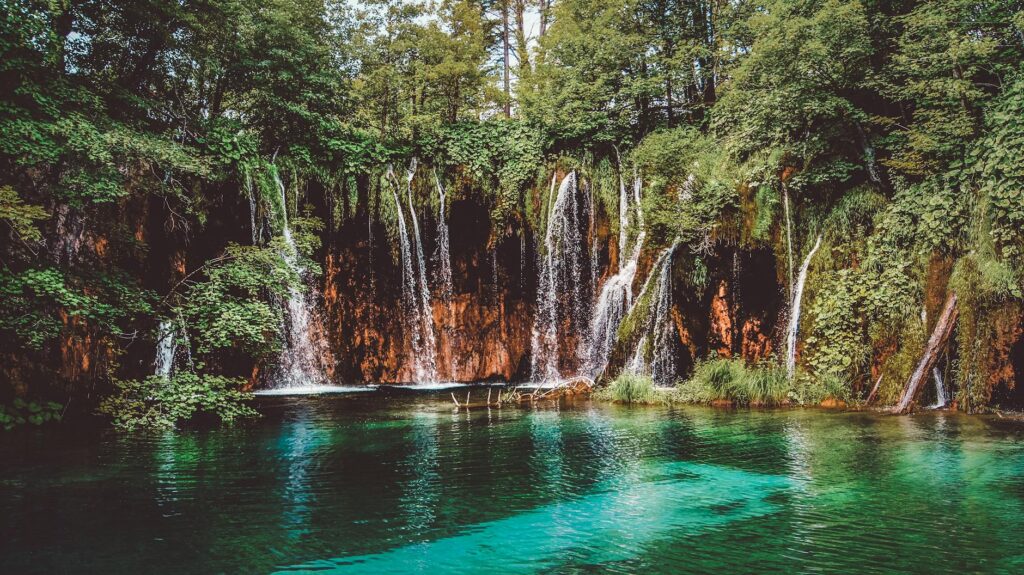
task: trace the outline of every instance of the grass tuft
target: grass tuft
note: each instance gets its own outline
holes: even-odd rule
[[[792,389],[784,369],[776,365],[765,363],[748,366],[740,359],[711,358],[698,363],[689,379],[679,385],[678,397],[682,401],[700,403],[711,403],[721,401],[729,401],[740,405],[761,406],[777,406],[789,403]]]
[[[620,375],[609,385],[599,390],[596,394],[597,399],[626,404],[651,404],[660,403],[664,401],[650,377],[635,374],[626,372]]]

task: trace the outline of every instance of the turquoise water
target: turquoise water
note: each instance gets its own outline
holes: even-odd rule
[[[535,408],[452,412],[446,390],[413,394],[384,389],[371,393],[295,398],[261,397],[262,420],[242,428],[135,437],[69,428],[24,431],[0,436],[0,573],[797,573],[1024,573],[1024,424],[993,418],[928,413],[908,418],[801,410],[727,412],[698,408],[632,408],[583,402]]]

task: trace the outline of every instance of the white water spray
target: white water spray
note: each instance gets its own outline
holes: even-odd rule
[[[407,171],[406,181],[408,202],[413,229],[413,236],[418,265],[417,272],[420,311],[419,315],[423,344],[423,353],[418,355],[416,359],[417,369],[417,382],[433,382],[437,380],[436,365],[436,340],[433,323],[433,310],[431,302],[431,294],[427,278],[426,260],[424,254],[417,216],[413,202],[412,185],[417,165],[417,161],[414,157]]]
[[[561,379],[559,335],[564,329],[586,330],[584,311],[589,304],[589,298],[584,298],[583,289],[590,281],[583,277],[584,257],[584,243],[580,228],[576,172],[570,172],[562,181],[555,194],[553,177],[549,202],[548,219],[544,239],[544,251],[539,257],[538,267],[540,271],[536,316],[531,336],[532,363],[531,378],[535,381],[553,381]],[[586,341],[586,334],[581,334],[581,345]]]
[[[169,379],[174,374],[175,358],[178,344],[177,339],[177,332],[173,320],[161,320],[158,326],[156,352],[154,360],[154,374],[161,377]]]
[[[663,251],[656,261],[652,274],[657,273],[657,279],[652,278],[645,285],[637,299],[637,304],[645,299],[648,289],[655,289],[654,293],[648,300],[646,313],[647,317],[643,332],[626,367],[627,371],[642,375],[650,375],[658,385],[672,385],[677,377],[676,369],[677,359],[676,327],[671,317],[673,284],[672,277],[673,255],[678,245],[678,240],[673,246]],[[635,304],[628,314],[640,313]],[[651,348],[650,352],[651,360],[647,361],[647,348],[649,344]]]
[[[633,185],[638,233],[631,249],[627,248],[627,229],[629,225],[630,204],[625,185],[620,179],[620,222],[619,247],[620,251],[619,270],[604,283],[595,305],[590,325],[590,347],[588,355],[587,371],[592,378],[596,378],[606,367],[610,353],[618,337],[619,326],[633,303],[632,285],[636,275],[638,264],[646,234],[642,212],[639,205],[642,184],[638,176]]]
[[[672,269],[673,265],[672,252],[669,252],[668,256],[659,276],[657,293],[654,301],[655,311],[653,330],[654,337],[651,375],[654,382],[660,385],[670,385],[675,383],[676,373],[676,357],[675,326],[671,317],[673,285],[672,276]]]
[[[449,302],[453,294],[453,290],[449,243],[449,230],[446,218],[446,192],[435,170],[434,174],[439,202],[438,233],[438,244],[437,248],[438,260],[438,278],[440,299],[444,302]]]
[[[931,407],[934,409],[939,409],[945,407],[948,401],[943,380],[942,375],[938,367],[933,367],[933,378],[935,383],[936,397],[936,403]]]
[[[310,298],[313,294],[292,285],[286,303],[285,348],[282,353],[278,369],[278,387],[301,387],[327,384],[323,361],[328,355],[326,343],[314,333],[313,302],[316,298]],[[302,282],[306,281],[306,270],[299,260],[299,253],[290,229],[287,212],[287,197],[285,187],[276,169],[272,169],[272,174],[280,192],[282,211],[282,233],[285,244],[282,256],[286,264]]]
[[[257,223],[258,205],[258,196],[254,188],[251,174],[247,171],[245,175],[245,185],[250,207],[250,213],[251,233],[252,245],[258,245],[261,239],[261,225],[259,228]]]
[[[790,212],[790,202],[787,187],[783,183],[783,199],[784,213],[786,228],[786,239],[788,267],[788,288],[791,301],[793,297],[794,280],[793,271],[793,266],[792,223]]]
[[[392,190],[398,227],[398,234],[401,265],[401,308],[404,327],[409,343],[409,353],[412,359],[413,378],[418,382],[433,381],[436,377],[434,357],[432,314],[428,317],[423,316],[430,311],[429,289],[423,276],[420,281],[413,264],[413,254],[401,200],[398,194],[400,186],[391,166],[388,166],[387,178],[394,183]],[[418,272],[425,277],[425,268],[415,215],[411,199],[411,183],[415,170],[415,161],[407,173],[409,205],[416,226],[417,258],[420,263]],[[427,334],[423,328],[429,324],[429,345]]]
[[[787,348],[786,365],[788,377],[792,379],[795,373],[796,363],[796,348],[801,309],[801,302],[809,267],[811,260],[821,244],[821,236],[818,236],[813,247],[807,255],[800,269],[791,301],[789,324],[787,328]]]

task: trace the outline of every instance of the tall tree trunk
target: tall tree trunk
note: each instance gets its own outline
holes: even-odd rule
[[[61,3],[60,12],[55,19],[55,27],[59,44],[56,63],[57,70],[61,73],[66,73],[67,47],[67,41],[73,29],[73,13],[71,9],[70,1],[65,1]]]
[[[666,99],[667,121],[670,128],[674,122],[673,104],[672,87],[671,78],[666,75]]]
[[[548,12],[550,7],[548,0],[539,0],[539,35],[542,39],[545,36],[548,24]]]
[[[515,0],[516,36],[516,51],[519,67],[519,76],[520,80],[525,77],[532,68],[529,56],[525,26],[525,16],[526,0]]]
[[[510,56],[509,0],[503,0],[501,5],[503,26],[502,30],[503,46],[503,68],[504,90],[505,99],[504,106],[504,112],[506,117],[511,117],[511,101],[510,64],[509,60]]]
[[[671,66],[667,64],[673,59],[674,53],[674,44],[671,39],[666,39],[664,46],[664,56],[666,61],[665,70],[665,89],[667,122],[670,127],[674,123],[673,101],[673,91]]]
[[[916,397],[931,373],[937,362],[941,351],[946,345],[953,331],[958,314],[957,297],[953,291],[948,296],[941,314],[928,341],[923,355],[919,363],[907,382],[894,413],[904,414],[910,412]]]
[[[701,56],[697,58],[698,75],[694,78],[699,87],[700,97],[705,109],[709,108],[716,98],[715,76],[714,69],[715,65],[714,60],[717,56],[716,40],[713,26],[714,12],[713,7],[710,3],[698,2],[693,9],[693,16],[695,31],[699,36],[702,45],[710,56]]]

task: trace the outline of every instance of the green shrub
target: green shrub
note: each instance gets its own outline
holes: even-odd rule
[[[5,430],[10,430],[17,426],[26,424],[39,425],[51,421],[60,421],[62,405],[56,402],[27,400],[20,398],[15,398],[10,405],[0,405],[0,426]]]
[[[816,375],[801,373],[797,378],[790,396],[796,403],[807,405],[816,405],[827,399],[834,399],[839,401],[848,402],[852,397],[851,389],[846,380],[841,375],[834,373],[827,373]]]
[[[627,404],[653,404],[663,401],[655,387],[653,381],[650,377],[626,372],[620,375],[609,385],[597,392],[596,397],[603,400]]]
[[[161,429],[170,429],[203,416],[217,417],[221,423],[229,425],[240,419],[258,417],[257,413],[244,403],[252,398],[252,394],[240,391],[242,380],[218,376],[189,373],[180,373],[170,378],[152,376],[142,380],[122,380],[114,381],[118,391],[100,403],[99,412],[112,417],[114,426],[124,431],[132,431],[140,428]]]

